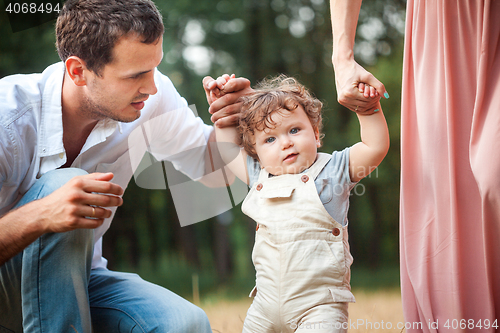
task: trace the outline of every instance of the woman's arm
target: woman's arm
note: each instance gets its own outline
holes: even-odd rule
[[[383,84],[357,63],[354,59],[354,46],[357,23],[362,0],[331,0],[330,5],[332,25],[333,43],[333,50],[332,59],[335,75],[338,102],[351,110],[361,114],[366,113],[371,114],[376,107],[380,95],[388,99],[388,95]],[[378,94],[372,97],[365,97],[359,87],[359,83],[365,83],[375,88]]]

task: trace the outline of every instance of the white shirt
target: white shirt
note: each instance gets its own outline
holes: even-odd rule
[[[204,174],[204,156],[203,151],[213,127],[205,125],[188,107],[186,100],[179,95],[172,83],[166,76],[155,70],[155,82],[158,92],[146,101],[139,120],[129,123],[123,123],[108,119],[99,121],[90,134],[80,153],[71,166],[90,172],[114,172],[113,182],[125,188],[144,153],[148,150],[159,160],[170,160],[176,168],[194,180]],[[61,95],[64,72],[63,62],[49,66],[42,74],[18,75],[9,76],[0,80],[0,216],[8,212],[40,177],[47,172],[59,168],[67,162],[63,142]],[[114,207],[112,216],[104,221],[103,225],[96,229],[94,235],[94,253],[92,268],[105,267],[107,262],[102,256],[102,237],[109,227],[116,209]]]

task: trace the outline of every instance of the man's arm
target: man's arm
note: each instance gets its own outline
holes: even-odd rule
[[[21,251],[43,234],[51,232],[64,232],[80,228],[96,228],[102,224],[105,218],[111,217],[111,211],[102,207],[111,207],[120,206],[123,202],[121,197],[123,190],[120,186],[109,182],[113,177],[112,173],[96,173],[87,175],[75,177],[66,184],[46,197],[32,202],[11,211],[0,218],[0,266]]]
[[[239,114],[241,106],[241,102],[238,101],[240,97],[252,92],[253,90],[250,86],[250,81],[245,78],[233,78],[226,83],[224,87],[224,95],[214,101],[210,96],[210,92],[217,84],[216,80],[208,76],[203,79],[203,85],[207,96],[207,100],[210,106],[208,111],[212,114],[211,121],[221,127],[238,125],[239,119]]]
[[[380,96],[388,97],[384,85],[357,63],[354,59],[354,46],[357,23],[362,0],[330,0],[330,5],[332,25],[333,43],[333,47],[332,62],[334,67],[338,102],[353,111],[360,113],[364,113],[371,114],[375,108]],[[359,83],[365,83],[375,88],[378,93],[370,98],[362,93],[363,89],[359,87]]]
[[[9,212],[0,219],[0,266],[19,253],[30,244],[43,234],[40,223],[37,220],[37,210],[36,205],[27,204],[25,207]]]

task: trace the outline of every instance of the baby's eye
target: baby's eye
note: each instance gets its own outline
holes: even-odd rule
[[[274,137],[270,137],[266,139],[265,142],[266,143],[271,143],[275,141],[275,138]]]
[[[295,134],[299,132],[299,129],[298,128],[294,128],[290,130],[291,135],[292,134]]]

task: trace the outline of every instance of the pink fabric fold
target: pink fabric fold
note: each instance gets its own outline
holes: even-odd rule
[[[408,331],[440,332],[457,331],[451,327],[447,329],[445,324],[454,320],[495,321],[500,324],[500,0],[408,0],[403,73],[401,145],[401,206],[400,219],[401,282],[405,322],[422,322],[422,328]],[[480,332],[494,332],[483,327]]]

